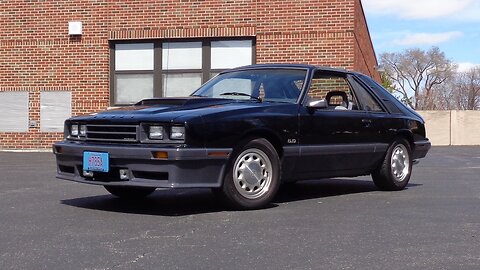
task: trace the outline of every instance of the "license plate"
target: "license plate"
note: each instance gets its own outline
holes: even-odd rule
[[[83,157],[83,170],[87,171],[108,172],[109,170],[109,154],[107,153],[93,152],[84,152]]]

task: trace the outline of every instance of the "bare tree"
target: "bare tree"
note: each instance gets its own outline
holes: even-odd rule
[[[456,103],[456,108],[462,110],[480,110],[480,67],[476,67],[464,72],[460,72],[457,76],[454,84],[454,88],[452,94]]]
[[[408,49],[401,53],[385,53],[381,55],[381,64],[385,70],[385,73],[389,80],[393,82],[395,86],[392,92],[399,93],[403,102],[415,109],[421,109],[425,110],[432,109],[437,109],[438,104],[434,101],[436,96],[435,91],[441,85],[453,77],[456,67],[445,55],[438,47],[433,47],[426,52],[420,49]]]
[[[451,79],[453,80],[448,80],[443,84],[438,86],[433,93],[432,97],[431,98],[433,101],[435,105],[435,109],[438,110],[456,110],[457,108],[456,101],[453,97],[455,96],[455,92],[457,88],[455,79]],[[457,74],[454,74],[455,78],[456,78]]]

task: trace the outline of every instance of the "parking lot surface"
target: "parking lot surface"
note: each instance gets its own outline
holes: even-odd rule
[[[231,211],[222,206],[208,190],[157,190],[153,195],[138,201],[123,201],[108,194],[102,187],[76,183],[55,179],[55,161],[52,153],[12,153],[0,152],[0,269],[480,269],[480,147],[434,147],[426,158],[414,167],[412,178],[407,189],[399,192],[379,192],[369,177],[317,180],[284,186],[270,208],[253,211]]]

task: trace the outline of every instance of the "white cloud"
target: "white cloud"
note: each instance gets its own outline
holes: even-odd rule
[[[455,38],[462,36],[462,32],[456,31],[451,32],[435,33],[410,33],[406,34],[401,38],[393,40],[393,43],[397,45],[409,46],[432,45],[436,45],[441,43],[446,42]]]
[[[476,67],[480,67],[480,64],[476,64],[468,62],[464,62],[462,63],[457,63],[458,68],[457,69],[458,72],[464,72],[468,71],[473,68]]]
[[[379,14],[397,15],[397,17],[409,19],[430,19],[448,16],[456,16],[463,11],[467,11],[473,7],[478,8],[478,1],[472,0],[394,0],[362,0],[363,8],[368,12]]]

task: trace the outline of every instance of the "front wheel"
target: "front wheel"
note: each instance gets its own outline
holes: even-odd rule
[[[234,153],[228,167],[224,180],[222,191],[225,198],[230,202],[233,207],[240,209],[257,209],[265,206],[272,201],[278,190],[280,183],[280,163],[278,155],[274,147],[266,139],[255,139],[248,142]]]
[[[375,184],[380,190],[393,191],[404,189],[408,183],[411,175],[412,167],[412,162],[410,145],[405,139],[398,139],[391,144],[383,161],[379,168],[372,173],[372,178]]]
[[[137,199],[145,197],[149,195],[154,192],[156,188],[152,187],[140,187],[118,186],[104,186],[105,189],[113,195],[123,199]]]

